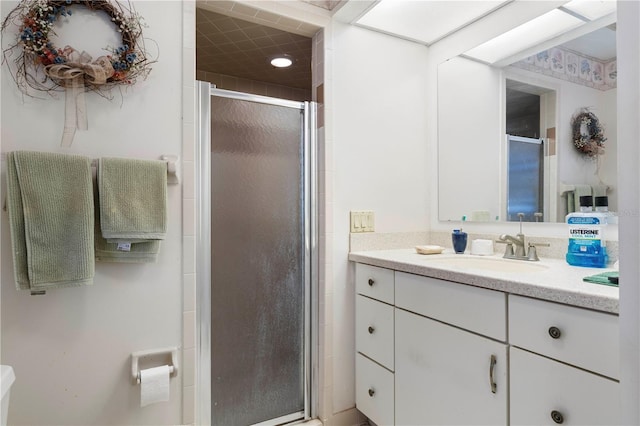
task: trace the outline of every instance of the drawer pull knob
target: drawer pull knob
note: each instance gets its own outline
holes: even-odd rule
[[[556,410],[553,410],[551,413],[551,417],[554,422],[558,424],[562,424],[564,421],[564,419],[563,414]]]
[[[375,330],[375,328],[371,326],[369,326],[368,329],[369,334],[373,334]]]
[[[548,331],[550,336],[554,339],[557,339],[561,337],[561,330],[557,327],[553,326],[551,327],[550,327]]]
[[[374,396],[375,392],[374,388],[373,390],[371,387],[368,391],[369,396],[372,397]]]
[[[373,286],[375,282],[373,278],[369,278],[368,280],[368,284],[369,286]]]
[[[494,378],[494,374],[495,366],[497,362],[497,360],[495,355],[491,355],[490,360],[489,376],[491,392],[495,394],[497,391],[497,385]]]

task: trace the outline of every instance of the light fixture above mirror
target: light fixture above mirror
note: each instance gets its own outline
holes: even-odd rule
[[[452,33],[490,13],[509,2],[508,0],[470,1],[441,1],[429,0],[425,1],[405,0],[379,0],[361,16],[352,23],[356,25],[424,44],[430,45]]]
[[[616,18],[616,0],[597,1],[593,0],[573,0],[565,4],[487,41],[468,51],[463,55],[496,66],[503,66],[521,59],[534,53],[556,45],[592,31],[594,27],[598,27],[615,22]]]

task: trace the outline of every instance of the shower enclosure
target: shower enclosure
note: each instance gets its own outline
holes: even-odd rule
[[[317,289],[316,266],[315,109],[312,103],[291,101],[217,89],[208,83],[198,82],[199,147],[196,161],[197,231],[196,254],[198,327],[197,424],[228,425],[276,425],[312,417],[315,404],[312,389],[315,366],[317,314],[315,310]]]

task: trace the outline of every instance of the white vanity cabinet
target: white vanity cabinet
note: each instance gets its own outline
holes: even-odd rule
[[[396,353],[395,386],[395,425],[442,425],[453,424],[494,425],[507,424],[507,346],[504,342],[506,331],[506,295],[499,292],[466,286],[432,278],[396,272],[395,349]]]
[[[394,424],[394,322],[394,271],[367,265],[358,264],[356,268],[356,366],[356,406],[369,418],[379,426]]]
[[[505,290],[500,291],[358,263],[356,269],[356,404],[358,409],[378,425],[446,425],[450,424],[497,425],[574,425],[595,424],[610,425],[619,423],[619,350],[618,315],[512,294]]]
[[[512,425],[536,424],[597,425],[619,424],[619,349],[618,316],[520,296],[509,295],[510,388],[510,417]]]

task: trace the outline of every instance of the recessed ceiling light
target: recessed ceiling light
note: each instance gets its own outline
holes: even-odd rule
[[[271,65],[278,68],[285,68],[291,66],[293,62],[293,60],[290,55],[283,54],[285,55],[279,55],[271,58],[270,61]]]

